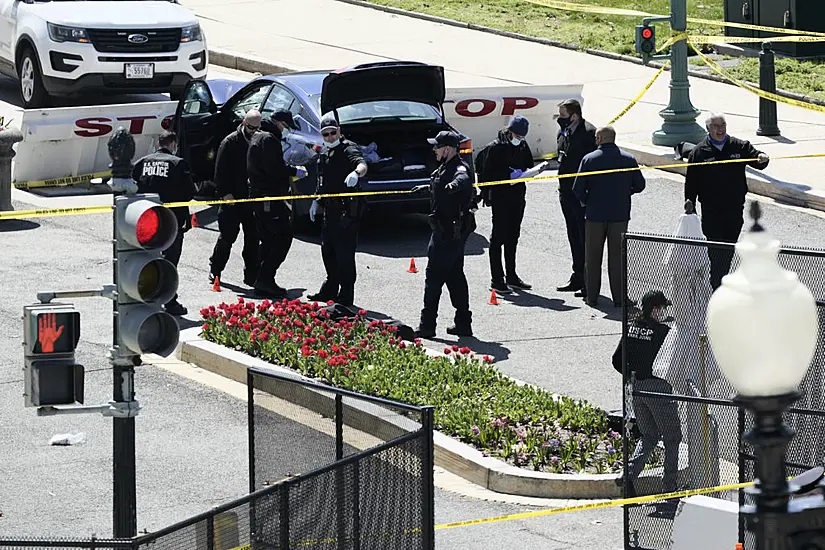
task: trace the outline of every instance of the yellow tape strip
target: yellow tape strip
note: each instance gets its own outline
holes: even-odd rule
[[[687,22],[698,23],[708,25],[727,27],[738,28],[750,30],[756,30],[781,34],[816,36],[825,37],[825,33],[819,32],[794,29],[747,24],[687,17]],[[770,41],[772,38],[763,38],[762,41]]]
[[[769,92],[760,89],[735,78],[731,76],[721,67],[702,53],[692,42],[688,42],[690,46],[705,63],[715,72],[724,78],[741,88],[751,92],[762,98],[781,103],[803,108],[809,110],[825,113],[825,106],[819,105],[785,97]]]
[[[825,42],[825,36],[781,36],[768,38],[731,37],[727,36],[692,35],[687,38],[695,44],[728,44],[764,42],[767,41],[773,43],[797,43],[820,42]]]
[[[636,96],[631,101],[621,112],[608,122],[608,125],[612,125],[628,112],[642,98],[664,71],[670,62],[664,64],[654,76]]]
[[[93,179],[107,177],[111,175],[111,171],[99,172],[74,176],[70,176],[45,180],[25,182],[19,182],[13,184],[17,189],[24,189],[48,187],[68,186],[80,183],[87,183]]]

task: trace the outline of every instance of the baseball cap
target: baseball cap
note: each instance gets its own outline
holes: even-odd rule
[[[652,311],[653,308],[670,306],[673,304],[667,298],[663,292],[659,290],[651,290],[644,295],[642,299],[642,307],[643,311]]]
[[[333,116],[327,115],[321,120],[320,129],[322,131],[329,128],[338,128],[339,126],[338,122]]]
[[[297,126],[294,121],[292,113],[290,111],[283,109],[279,109],[272,114],[270,118],[273,121],[279,121],[287,124],[290,128],[297,129]]]
[[[428,144],[440,146],[438,147],[447,146],[459,148],[460,138],[457,133],[450,131],[440,131],[435,138],[428,138]]]

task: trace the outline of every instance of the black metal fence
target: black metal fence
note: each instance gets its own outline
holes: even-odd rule
[[[367,396],[262,370],[248,369],[250,486],[248,495],[158,531],[129,540],[89,539],[65,540],[0,540],[0,548],[174,550],[239,550],[316,548],[320,550],[431,550],[434,546],[433,407],[415,407]]]
[[[629,496],[630,483],[638,494],[653,494],[675,489],[666,480],[666,443],[678,449],[676,488],[685,489],[731,485],[754,480],[754,455],[742,436],[751,427],[751,418],[732,402],[735,391],[719,370],[706,336],[705,314],[711,294],[710,275],[711,260],[731,257],[734,245],[653,235],[626,234],[624,245],[625,293],[637,303],[648,290],[662,290],[672,302],[670,330],[654,363],[654,375],[667,381],[671,387],[633,381],[627,369],[627,357],[623,358],[625,438],[624,458],[625,496]],[[825,461],[825,289],[825,250],[782,249],[778,258],[783,267],[797,273],[819,302],[819,342],[810,368],[800,387],[803,397],[786,416],[786,423],[797,433],[786,454],[789,474],[794,475]],[[674,539],[685,535],[678,524],[676,502],[658,502],[624,506],[625,548],[670,549]],[[629,462],[635,450],[629,445],[631,429],[645,422],[644,415],[652,410],[661,424],[670,422],[667,442],[658,444],[639,478],[631,480]],[[738,506],[745,502],[745,491],[731,490],[706,495],[729,502],[716,504],[729,512],[728,535],[747,548],[753,548],[753,542],[738,515]],[[625,307],[622,334],[627,335],[629,323],[639,309]],[[730,271],[737,269],[738,258],[733,256]]]

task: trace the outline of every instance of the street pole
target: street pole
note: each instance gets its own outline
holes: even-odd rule
[[[704,128],[695,122],[700,112],[691,103],[689,94],[688,65],[687,55],[688,45],[686,40],[681,40],[672,44],[670,55],[671,62],[670,77],[670,97],[668,106],[658,113],[664,121],[661,128],[653,133],[652,140],[654,145],[674,147],[681,142],[686,142],[696,144],[704,138],[707,132]],[[687,22],[687,0],[670,0],[670,15],[671,29],[674,34],[686,32]]]
[[[137,536],[136,501],[135,415],[137,411],[132,409],[135,403],[134,380],[134,366],[140,364],[140,357],[122,354],[119,348],[118,323],[118,299],[113,301],[113,343],[110,358],[113,369],[113,401],[127,414],[115,415],[113,421],[113,538],[131,538]],[[135,145],[133,137],[121,127],[112,136],[107,144],[111,160],[113,200],[122,194],[133,194],[137,191],[132,176],[132,159],[135,153]],[[117,258],[117,230],[116,209],[113,213],[113,258]],[[116,260],[113,264],[113,281],[116,289],[118,272]]]

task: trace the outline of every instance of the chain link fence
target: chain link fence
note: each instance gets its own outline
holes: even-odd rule
[[[625,436],[624,441],[624,477],[625,496],[660,493],[669,490],[722,486],[753,481],[754,452],[742,437],[752,425],[749,416],[732,402],[735,390],[721,373],[708,342],[705,319],[707,305],[712,293],[710,282],[711,263],[731,261],[730,272],[738,267],[738,257],[731,256],[734,246],[728,244],[653,235],[626,234],[623,255],[626,295],[637,304],[624,307],[623,336],[639,311],[642,295],[651,290],[662,290],[671,301],[669,325],[670,329],[654,362],[653,376],[666,382],[634,381],[627,368],[627,352],[623,358]],[[819,340],[811,366],[800,387],[803,397],[786,415],[786,422],[797,434],[787,452],[788,475],[795,475],[825,461],[825,285],[825,250],[782,249],[778,258],[783,267],[796,273],[817,299],[819,315]],[[674,538],[683,534],[674,522],[678,509],[676,500],[624,506],[626,548],[671,549]],[[668,440],[657,443],[640,476],[633,480],[632,471],[634,451],[632,434],[650,419],[651,410]],[[719,505],[738,515],[738,506],[745,503],[745,491],[733,490],[706,495],[730,503]],[[730,527],[747,549],[755,547],[742,521],[734,519]],[[671,449],[671,467],[667,469],[668,443]]]

